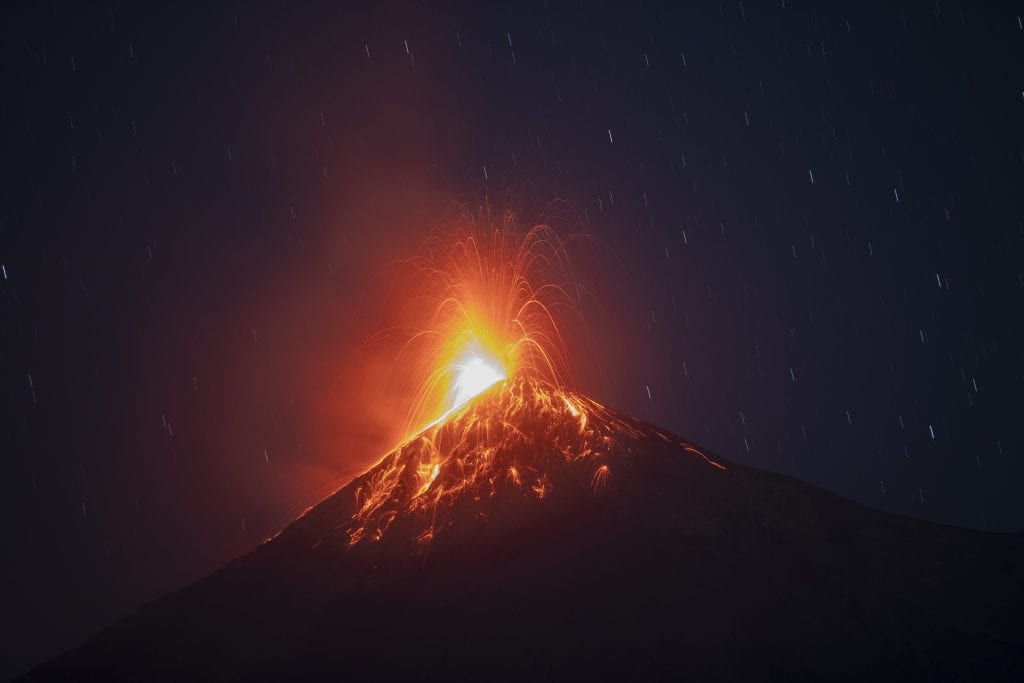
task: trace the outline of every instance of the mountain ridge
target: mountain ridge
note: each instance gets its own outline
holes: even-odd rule
[[[795,480],[733,464],[663,430],[541,381],[518,379],[502,382],[397,447],[369,470],[299,517],[269,541],[200,582],[151,604],[72,651],[33,670],[28,681],[88,675],[111,679],[186,677],[219,680],[319,679],[349,674],[374,679],[419,677],[572,678],[829,679],[945,679],[983,676],[1008,680],[1021,675],[1024,634],[1015,613],[1023,598],[1024,535],[991,535],[882,513]]]

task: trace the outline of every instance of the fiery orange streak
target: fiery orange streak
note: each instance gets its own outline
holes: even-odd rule
[[[591,485],[596,495],[599,490],[607,487],[610,474],[610,468],[606,465],[600,465],[595,471],[593,476]]]

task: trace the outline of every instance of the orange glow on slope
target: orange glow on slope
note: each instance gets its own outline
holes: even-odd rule
[[[666,434],[638,420],[618,414],[596,402],[540,380],[515,378],[504,381],[401,445],[354,483],[354,516],[339,529],[349,548],[367,540],[381,541],[392,525],[399,524],[421,551],[456,519],[486,520],[494,503],[526,499],[543,502],[559,487],[572,486],[598,498],[615,489],[612,471],[629,471],[634,461],[655,443],[721,471],[726,468],[692,444]]]

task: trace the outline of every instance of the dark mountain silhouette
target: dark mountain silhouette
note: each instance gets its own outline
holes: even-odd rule
[[[1022,618],[1024,538],[958,529],[877,512],[798,481],[725,462],[668,433],[541,382],[519,379],[499,384],[392,452],[376,466],[312,509],[271,540],[202,581],[157,601],[30,673],[26,680],[71,678],[97,680],[495,679],[894,680],[990,680],[1024,678]]]

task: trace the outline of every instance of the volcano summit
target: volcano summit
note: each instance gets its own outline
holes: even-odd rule
[[[671,434],[539,380],[515,378],[499,382],[391,452],[384,459],[252,552],[178,593],[152,603],[78,648],[33,670],[27,678],[156,679],[565,679],[827,680],[1008,679],[1024,677],[1021,619],[1024,540],[1020,535],[996,535],[942,526],[877,512],[798,481],[726,462]]]

